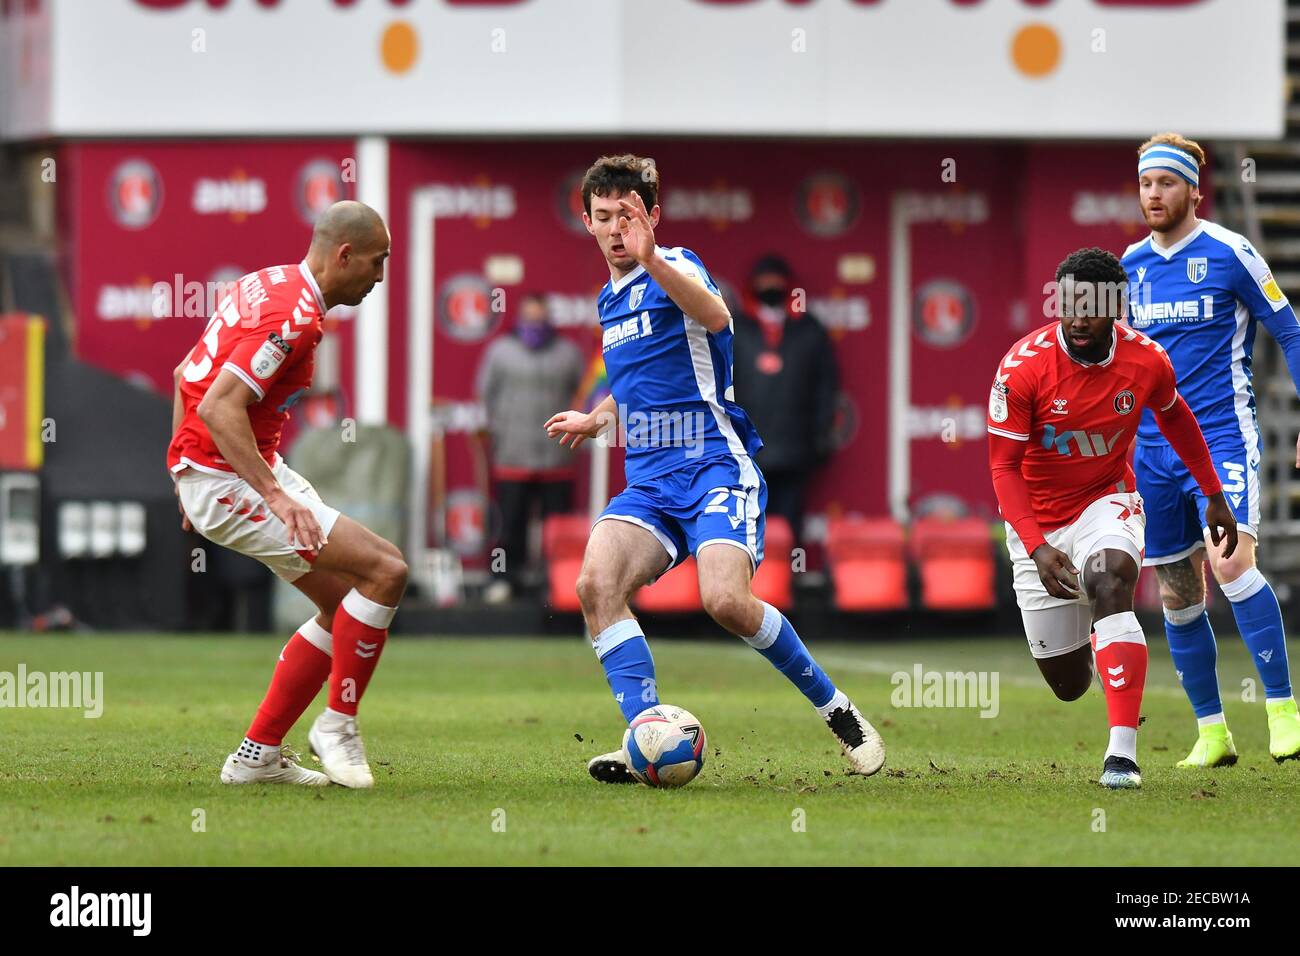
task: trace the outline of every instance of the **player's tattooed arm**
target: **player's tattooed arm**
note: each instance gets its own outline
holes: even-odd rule
[[[1174,562],[1155,566],[1161,599],[1164,606],[1172,610],[1184,609],[1203,602],[1205,598],[1203,563],[1203,553],[1199,549],[1190,557]]]
[[[259,397],[242,380],[227,370],[222,370],[205,394],[197,409],[197,413],[225,460],[250,487],[262,497],[271,513],[284,523],[292,541],[296,541],[309,550],[318,552],[328,542],[319,523],[310,509],[299,503],[286,493],[259,452],[247,409]]]

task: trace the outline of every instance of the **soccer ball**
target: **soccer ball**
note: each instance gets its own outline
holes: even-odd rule
[[[672,788],[684,786],[697,776],[704,764],[706,743],[705,731],[699,721],[686,710],[666,704],[659,704],[638,714],[629,725],[623,740],[623,755],[630,772],[641,782],[653,787]]]

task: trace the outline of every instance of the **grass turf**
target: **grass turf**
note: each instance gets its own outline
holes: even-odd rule
[[[1241,681],[1254,673],[1238,639],[1222,639],[1219,672],[1241,760],[1234,768],[1192,772],[1172,767],[1194,740],[1194,724],[1161,640],[1155,638],[1139,748],[1145,786],[1141,792],[1108,792],[1096,785],[1107,735],[1100,689],[1069,705],[1053,699],[1018,638],[813,645],[818,659],[883,732],[889,752],[885,771],[870,779],[850,777],[831,737],[804,700],[761,658],[738,641],[660,641],[655,645],[663,699],[694,711],[708,731],[708,763],[698,780],[678,792],[600,785],[586,777],[585,759],[620,744],[622,724],[589,648],[575,639],[393,639],[363,706],[362,726],[377,781],[374,791],[222,786],[216,776],[259,702],[282,637],[0,636],[0,671],[103,671],[105,705],[99,720],[68,709],[0,709],[0,865],[715,864],[933,864],[1244,865],[1292,863],[1300,846],[1294,815],[1300,792],[1300,761],[1277,765],[1269,758],[1263,701],[1242,702]],[[891,673],[926,669],[998,672],[999,713],[983,719],[975,709],[893,707]],[[306,752],[306,729],[323,703],[323,694],[287,739]]]

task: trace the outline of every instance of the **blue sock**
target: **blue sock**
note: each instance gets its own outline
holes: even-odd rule
[[[1282,617],[1274,591],[1257,568],[1251,568],[1236,580],[1220,586],[1229,600],[1241,635],[1252,656],[1269,700],[1290,698],[1292,693]]]
[[[1221,715],[1223,710],[1219,692],[1217,673],[1217,644],[1203,602],[1187,608],[1177,610],[1165,609],[1165,628],[1170,652],[1178,676],[1198,718]]]
[[[643,711],[659,703],[653,659],[639,623],[633,619],[625,619],[612,625],[600,633],[593,642],[595,651],[604,670],[610,687],[626,721],[630,721]]]
[[[744,639],[786,676],[815,707],[824,708],[836,695],[836,689],[826,674],[815,661],[787,619],[771,605],[764,603],[764,617],[758,633]]]

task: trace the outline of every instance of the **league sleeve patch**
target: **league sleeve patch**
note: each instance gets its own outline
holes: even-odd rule
[[[1285,296],[1275,279],[1270,271],[1261,278],[1260,283],[1262,290],[1269,301],[1275,303],[1281,303],[1285,301]]]
[[[997,423],[1004,423],[1008,417],[1007,393],[1008,389],[1004,383],[995,383],[991,389],[989,405],[989,415],[991,420]]]
[[[280,336],[272,332],[251,359],[250,368],[253,374],[258,378],[264,380],[269,379],[280,367],[292,349]]]

